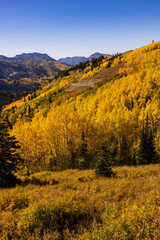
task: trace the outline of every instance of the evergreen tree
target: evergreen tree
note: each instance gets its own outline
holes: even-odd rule
[[[87,144],[87,143],[84,131],[82,133],[82,143],[80,147],[80,155],[81,161],[83,158],[83,160],[80,164],[80,168],[86,169],[84,168],[89,168],[90,164],[90,154],[88,153]]]
[[[0,122],[0,187],[8,187],[15,186],[19,181],[16,177],[13,172],[18,169],[17,168],[17,167],[20,161],[20,158],[16,151],[19,147],[17,144],[18,143],[15,139],[15,138],[8,135],[7,129],[4,123]]]
[[[108,61],[107,66],[106,64],[106,68],[110,68],[111,66],[111,61]]]
[[[152,132],[150,128],[149,127],[148,122],[148,118],[147,118],[145,126],[144,125],[142,131],[141,135],[141,139],[139,147],[138,155],[138,159],[137,163],[140,164],[149,164],[154,163],[154,162],[156,158],[156,152],[154,144],[154,140]]]
[[[110,178],[111,177],[115,175],[116,174],[112,171],[111,166],[111,164],[109,158],[109,151],[106,146],[104,142],[101,144],[101,148],[98,154],[98,155],[95,171],[96,175],[99,175]]]
[[[85,137],[84,130],[82,133],[82,142],[80,150],[81,156],[85,158],[85,157],[87,153],[87,143]]]

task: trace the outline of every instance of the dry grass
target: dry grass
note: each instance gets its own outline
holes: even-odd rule
[[[151,166],[127,167],[118,167],[113,170],[117,171],[117,175],[114,179],[97,178],[92,170],[83,171],[75,170],[69,170],[62,172],[44,172],[35,174],[29,177],[21,177],[24,185],[11,189],[0,189],[0,239],[94,239],[160,239],[160,165],[149,165]]]

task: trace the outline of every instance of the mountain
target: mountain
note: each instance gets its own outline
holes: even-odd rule
[[[32,53],[34,54],[24,54],[18,55],[13,58],[8,58],[4,56],[0,56],[0,90],[22,91],[26,90],[27,91],[33,90],[38,86],[44,83],[48,82],[49,79],[53,79],[56,75],[60,73],[64,70],[68,69],[68,66],[55,60],[47,55],[48,54]]]
[[[9,58],[5,56],[1,55],[0,56],[0,60],[9,60],[13,58]]]
[[[96,53],[93,54],[87,58],[85,57],[80,56],[70,57],[62,58],[58,59],[58,61],[66,64],[74,66],[79,64],[80,62],[84,62],[88,60],[91,61],[93,57],[94,58],[97,58],[101,56],[104,56],[105,58],[111,56],[110,54],[105,54],[96,52]]]
[[[103,57],[106,58],[112,56],[109,54],[105,54],[97,52],[93,54],[88,57],[89,61],[93,60],[91,59],[93,58],[97,58],[101,56],[105,56]]]
[[[73,66],[77,65],[81,62],[84,62],[88,60],[86,57],[77,56],[75,57],[70,57],[62,58],[58,59],[59,62],[67,64]]]
[[[35,58],[33,59],[38,58],[48,60],[55,61],[57,61],[49,56],[50,55],[35,52],[33,53],[25,53],[18,55],[17,55],[14,57],[7,57],[3,55],[0,55],[0,60],[18,60],[22,59],[20,60]]]
[[[47,60],[55,61],[56,60],[52,58],[46,54],[43,54],[35,52],[33,53],[25,53],[18,55],[17,54],[14,58],[17,60],[18,59],[19,60],[20,59],[24,60],[25,59],[29,59],[33,58],[31,59],[39,58]]]

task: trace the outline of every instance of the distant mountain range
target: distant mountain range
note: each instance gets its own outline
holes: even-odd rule
[[[90,61],[94,58],[97,58],[102,55],[105,57],[111,56],[107,54],[96,53],[87,58],[85,57],[71,57],[60,59],[57,61],[53,58],[45,54],[35,52],[33,53],[25,53],[18,55],[14,57],[7,57],[0,54],[0,107],[11,102],[21,98],[25,94],[29,91],[29,92],[34,90],[40,85],[48,83],[49,80],[55,78],[53,77],[62,72],[63,70],[67,70],[70,66],[77,65],[81,62]]]
[[[46,54],[36,53],[23,53],[12,58],[1,55],[0,56],[0,79],[14,80],[14,79],[18,80],[22,78],[27,78],[36,79],[46,77],[53,77],[58,73],[69,68],[68,67],[67,65],[59,62],[52,58]]]
[[[93,57],[94,58],[97,58],[101,56],[104,56],[105,58],[111,56],[110,54],[106,54],[95,52],[97,53],[95,53],[91,55],[87,58],[82,56],[69,57],[63,58],[58,59],[59,62],[64,63],[70,65],[77,65],[81,62],[84,62],[88,60],[91,61]]]
[[[23,91],[28,91],[33,90],[38,86],[42,84],[55,76],[64,70],[68,69],[69,67],[68,65],[61,63],[50,57],[46,54],[36,53],[24,53],[11,58],[9,58],[2,55],[0,55],[0,90]]]
[[[1,55],[0,56],[0,60],[7,61],[25,60],[34,59],[42,59],[50,61],[56,61],[55,59],[46,54],[44,54],[35,52],[33,53],[25,53],[18,55],[17,55],[14,57],[8,57]],[[104,56],[105,58],[111,56],[110,54],[106,54],[97,52],[91,55],[87,58],[82,56],[78,56],[72,57],[61,58],[57,60],[59,62],[73,66],[73,65],[77,65],[81,62],[84,62],[88,60],[91,61],[93,57],[94,58],[97,58],[101,56]]]
[[[77,65],[81,62],[90,61],[94,58],[97,58],[103,55],[105,58],[111,56],[111,55],[96,52],[87,58],[85,57],[72,57],[62,58],[57,61],[53,58],[45,54],[35,52],[33,53],[25,53],[18,55],[14,57],[7,57],[0,54],[0,90],[23,91],[29,91],[34,89],[43,83],[45,79],[51,79],[58,74],[64,70],[66,70],[71,66]]]
[[[33,52],[35,53],[25,53],[18,55],[15,56],[15,59],[28,59],[35,58],[33,59],[37,58],[41,58],[46,60],[55,61],[57,61],[46,54],[44,54]]]
[[[52,61],[57,61],[46,54],[43,54],[35,52],[33,53],[24,53],[19,55],[15,55],[17,56],[10,58],[12,57],[8,57],[1,55],[0,56],[0,60],[17,60],[22,59],[20,60],[28,59],[32,59],[30,58],[36,59],[34,58],[39,58]]]

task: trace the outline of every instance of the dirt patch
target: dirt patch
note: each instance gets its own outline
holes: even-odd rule
[[[97,79],[110,78],[117,74],[118,74],[119,70],[119,69],[124,67],[124,64],[119,64],[118,66],[111,68],[106,69],[96,74],[91,78],[93,79]]]
[[[102,79],[90,79],[86,78],[88,79],[84,79],[79,82],[73,83],[71,84],[67,91],[70,92],[75,91],[81,89],[83,89],[87,87],[94,87],[94,83],[99,81]]]
[[[87,87],[94,87],[94,84],[105,78],[106,79],[107,79],[111,78],[117,74],[118,74],[120,67],[121,69],[124,65],[125,64],[121,64],[117,66],[112,68],[106,69],[105,70],[98,73],[91,77],[83,79],[80,82],[72,83],[70,86],[67,91],[69,92],[76,91],[80,89],[83,89]]]

